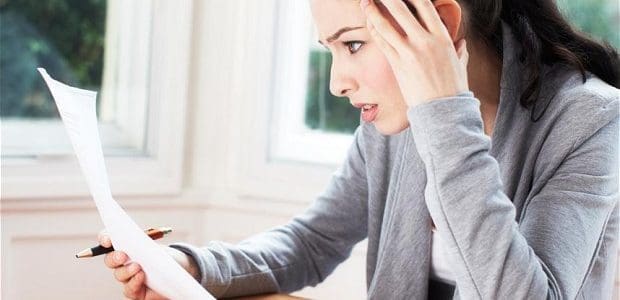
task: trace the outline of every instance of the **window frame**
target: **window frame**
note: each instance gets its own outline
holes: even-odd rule
[[[106,60],[115,60],[104,75],[104,87],[112,87],[119,82],[129,82],[144,88],[135,89],[124,95],[125,99],[144,99],[139,101],[125,101],[126,106],[103,107],[101,113],[104,120],[114,112],[117,122],[112,125],[101,122],[100,131],[115,130],[130,137],[130,145],[105,158],[112,191],[115,196],[179,194],[181,186],[184,143],[185,117],[188,94],[187,85],[191,47],[192,19],[192,0],[173,1],[156,0],[128,1],[115,0],[110,2],[109,10],[126,10],[130,6],[138,23],[149,19],[148,25],[134,28],[141,33],[150,32],[147,40],[121,33],[121,28],[108,21],[107,29],[110,37],[119,41],[118,47],[112,47],[118,53],[106,52]],[[62,154],[53,152],[17,157],[2,157],[2,200],[71,197],[81,197],[90,195],[74,154]],[[118,95],[104,95],[100,97],[122,97]],[[140,129],[139,122],[146,125],[144,129]],[[140,130],[144,131],[146,136],[142,139]],[[2,122],[3,132],[8,124]],[[145,109],[143,105],[147,98],[148,104]],[[117,76],[117,80],[105,76]],[[134,44],[122,43],[129,40]],[[147,76],[138,76],[142,72]],[[140,109],[145,111],[140,116]]]
[[[309,67],[309,49],[318,47],[317,36],[308,11],[298,4],[285,2],[279,6],[277,15],[278,21],[289,26],[277,26],[276,38],[280,41],[287,41],[277,44],[276,51],[281,54],[275,62],[275,73],[274,83],[287,82],[278,86],[274,90],[272,107],[273,121],[271,125],[271,145],[269,154],[272,159],[294,161],[313,164],[338,165],[344,160],[347,150],[353,140],[353,135],[344,133],[331,133],[320,130],[313,130],[305,126],[305,106]]]
[[[234,92],[231,96],[231,103],[227,109],[235,114],[230,124],[237,127],[235,131],[234,142],[229,148],[237,152],[232,155],[236,158],[232,165],[236,171],[231,186],[233,193],[247,205],[253,205],[257,199],[271,199],[278,202],[303,205],[312,202],[320,191],[325,188],[351,144],[345,138],[333,159],[317,160],[319,153],[331,134],[313,134],[291,130],[284,133],[284,137],[278,133],[279,128],[285,127],[289,114],[286,109],[287,93],[281,89],[291,84],[292,75],[299,75],[297,86],[307,81],[307,72],[298,73],[300,68],[306,68],[309,50],[310,19],[306,18],[307,31],[302,33],[297,27],[292,26],[298,16],[299,5],[310,5],[306,2],[281,0],[260,2],[246,1],[240,10],[251,14],[242,15],[238,25],[246,30],[237,30],[236,39],[230,43],[244,49],[262,49],[258,51],[247,51],[235,57],[235,69],[230,84]],[[298,142],[286,152],[278,151],[283,143],[294,142]],[[297,64],[298,68],[291,68],[291,60],[300,59],[303,64]],[[298,112],[299,127],[303,124],[303,111]],[[292,42],[290,32],[295,32],[299,39]],[[257,74],[272,74],[272,76],[257,76]],[[302,95],[301,103],[302,107],[305,99]]]

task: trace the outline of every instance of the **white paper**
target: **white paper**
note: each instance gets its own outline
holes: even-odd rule
[[[38,69],[48,86],[55,101],[94,200],[105,227],[109,233],[115,249],[125,252],[134,261],[140,264],[146,275],[146,282],[149,287],[164,296],[171,299],[215,299],[190,275],[176,262],[137,225],[118,204],[112,197],[104,162],[101,144],[98,131],[96,112],[96,92],[72,87],[52,79],[42,67]]]

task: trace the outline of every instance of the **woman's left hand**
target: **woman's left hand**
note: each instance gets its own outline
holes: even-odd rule
[[[454,96],[461,92],[468,91],[467,72],[468,55],[464,39],[459,40],[455,45],[446,28],[438,14],[431,0],[408,0],[416,9],[419,20],[412,14],[402,0],[383,0],[378,4],[371,0],[367,6],[363,5],[365,1],[361,0],[361,5],[367,17],[367,26],[370,33],[389,62],[392,68],[406,103],[411,107],[442,97]],[[397,30],[384,14],[390,14],[401,30]]]

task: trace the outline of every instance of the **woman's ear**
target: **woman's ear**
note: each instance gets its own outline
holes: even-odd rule
[[[454,42],[460,39],[459,34],[461,23],[462,15],[461,10],[461,6],[454,0],[434,0],[433,3],[452,40]]]

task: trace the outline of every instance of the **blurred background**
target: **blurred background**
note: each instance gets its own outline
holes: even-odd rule
[[[93,244],[102,225],[86,187],[51,96],[35,68],[43,67],[56,79],[77,87],[98,91],[97,112],[108,171],[116,200],[144,227],[171,226],[176,231],[162,243],[181,241],[202,244],[210,240],[221,240],[233,243],[282,223],[302,212],[321,191],[344,157],[359,121],[359,112],[344,98],[336,98],[329,93],[330,55],[318,44],[307,1],[182,0],[178,1],[116,0],[0,0],[0,101],[2,173],[1,227],[2,299],[116,299],[122,292],[99,258],[76,261],[75,252]],[[617,0],[561,0],[557,3],[577,28],[620,48],[620,16]],[[365,298],[365,244],[357,245],[350,259],[322,284],[295,294],[320,299]]]

